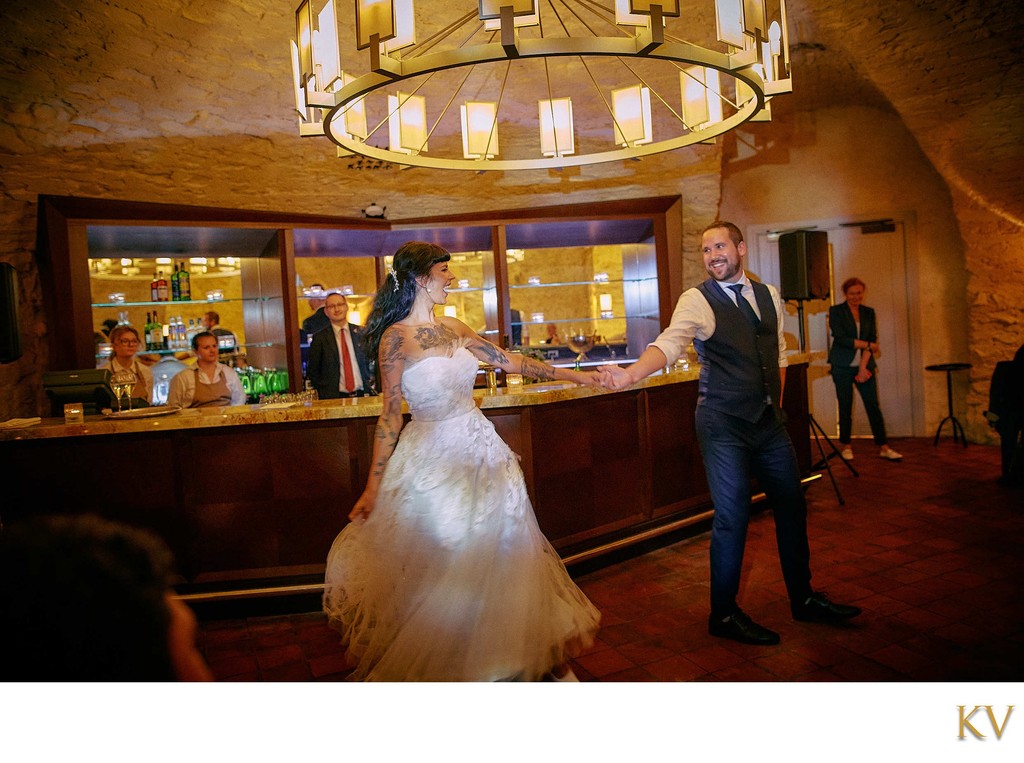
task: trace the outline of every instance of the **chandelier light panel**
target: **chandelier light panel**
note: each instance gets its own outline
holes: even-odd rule
[[[291,43],[293,87],[300,136],[329,138],[342,156],[354,153],[400,165],[469,170],[551,169],[634,159],[710,141],[748,121],[770,121],[770,99],[792,91],[784,0],[715,0],[714,27],[698,30],[687,0],[511,0],[351,0],[303,0],[296,11],[296,37]]]
[[[426,109],[424,97],[400,92],[394,96],[388,95],[389,118],[388,116],[390,150],[403,154],[416,154],[427,149]]]
[[[356,49],[362,50],[392,39],[396,36],[395,7],[392,0],[356,0],[355,5],[356,37]]]
[[[493,102],[470,101],[461,106],[463,146],[463,157],[468,159],[494,158],[499,152],[497,125],[497,104]]]
[[[647,144],[653,141],[651,121],[650,89],[639,85],[612,90],[612,107],[614,118],[615,142],[625,147]]]
[[[541,151],[547,157],[561,157],[573,154],[575,150],[575,145],[573,133],[573,122],[572,103],[570,97],[539,101],[538,106],[540,127]]]

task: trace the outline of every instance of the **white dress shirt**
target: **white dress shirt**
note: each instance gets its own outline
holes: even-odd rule
[[[690,288],[681,295],[668,326],[650,345],[659,348],[666,357],[668,366],[674,363],[695,338],[704,341],[713,336],[716,326],[716,321],[712,307],[702,293],[696,288]],[[786,343],[783,322],[784,313],[782,302],[777,290],[771,284],[765,284],[769,290],[776,311],[778,327],[779,368],[789,366],[785,354]],[[749,278],[744,273],[741,280],[734,282],[743,284],[742,294],[760,318],[760,314]],[[736,304],[736,294],[728,288],[730,283],[713,281],[732,302]]]
[[[201,368],[191,367],[177,373],[172,379],[166,405],[184,408],[189,407],[195,395],[196,373],[197,368],[203,384],[214,384],[223,376],[231,396],[231,405],[243,405],[246,401],[246,396],[237,373],[232,369],[224,364],[218,363],[211,379]]]

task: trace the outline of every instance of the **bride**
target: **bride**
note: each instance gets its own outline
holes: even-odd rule
[[[371,469],[365,489],[328,554],[323,608],[356,662],[353,680],[416,681],[576,680],[566,662],[591,645],[601,616],[569,577],[559,557],[538,528],[517,458],[474,404],[472,390],[480,359],[503,369],[533,377],[595,384],[594,375],[550,366],[530,358],[513,358],[456,319],[434,316],[434,306],[444,304],[454,276],[449,269],[450,253],[430,243],[408,242],[395,253],[393,267],[377,292],[365,333],[368,357],[378,357],[384,406],[376,426]],[[403,429],[402,398],[407,401],[413,420]]]

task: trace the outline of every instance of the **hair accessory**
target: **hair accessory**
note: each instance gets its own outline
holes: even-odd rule
[[[389,266],[388,271],[389,269],[389,274],[394,280],[394,284],[393,291],[398,291],[399,285],[397,275],[395,270],[393,266]]]

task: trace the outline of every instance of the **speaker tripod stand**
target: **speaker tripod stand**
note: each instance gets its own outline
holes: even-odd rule
[[[840,452],[832,441],[809,411],[808,418],[811,435],[814,439],[820,458],[821,459],[810,467],[814,470],[824,468],[827,472],[835,494],[840,505],[845,505],[845,501],[840,491],[829,462],[831,458],[839,457],[841,461],[854,476],[859,477],[859,474],[850,462],[842,458]],[[806,343],[804,321],[804,311],[803,300],[797,299],[797,305],[799,332],[799,341],[801,352],[806,352]],[[831,453],[826,453],[822,443],[822,438],[830,449]]]
[[[859,477],[859,474],[850,462],[841,458],[841,454],[833,442],[819,425],[812,413],[808,415],[811,433],[815,441],[821,459],[812,465],[812,469],[819,469],[824,467],[827,472],[838,501],[841,506],[846,504],[838,487],[829,462],[830,458],[839,457],[841,461],[853,475]],[[822,438],[832,451],[826,454],[821,442]]]

